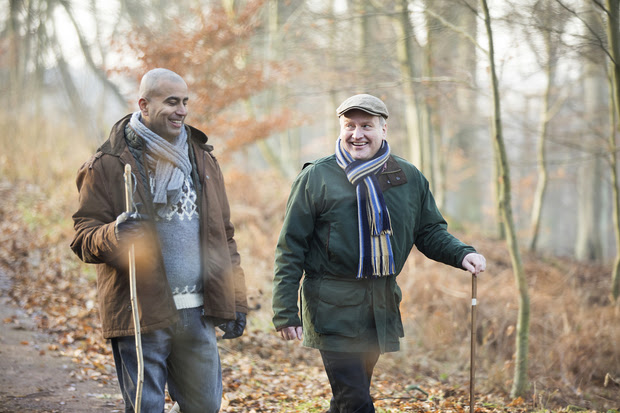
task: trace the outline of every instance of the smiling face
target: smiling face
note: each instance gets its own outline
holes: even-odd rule
[[[351,110],[340,116],[340,136],[342,148],[346,151],[356,160],[369,160],[376,154],[387,135],[387,124],[384,119],[378,116],[374,116],[366,112],[359,110]]]
[[[177,79],[168,77],[159,79],[148,95],[140,98],[138,103],[140,107],[143,123],[153,132],[165,139],[171,141],[180,134],[183,127],[184,120],[187,115],[188,89],[186,83],[181,79]]]

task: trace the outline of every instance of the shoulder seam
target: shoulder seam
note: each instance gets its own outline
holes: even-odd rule
[[[104,153],[100,150],[93,155],[87,163],[89,169],[92,169],[95,162],[102,157]]]

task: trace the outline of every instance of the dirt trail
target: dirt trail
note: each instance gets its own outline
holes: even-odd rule
[[[13,412],[120,412],[124,410],[117,383],[103,385],[91,380],[80,380],[74,373],[77,367],[68,356],[62,356],[56,351],[48,351],[49,345],[53,344],[53,337],[40,332],[22,310],[11,303],[6,293],[10,285],[9,279],[0,267],[0,413]]]

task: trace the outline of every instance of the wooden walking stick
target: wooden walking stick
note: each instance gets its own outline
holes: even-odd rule
[[[472,300],[471,307],[472,305],[471,318],[471,352],[470,359],[471,357],[470,366],[470,413],[474,413],[475,403],[474,393],[475,371],[476,338],[476,317],[477,295],[477,284],[476,286],[477,276],[474,274],[472,274]]]
[[[135,335],[137,362],[138,376],[136,388],[135,403],[134,412],[140,413],[142,392],[144,377],[144,366],[139,313],[136,286],[135,251],[134,243],[131,243],[129,250],[129,268],[130,290],[130,296]],[[132,177],[131,166],[126,163],[124,172],[125,204],[127,213],[133,212],[133,198]]]

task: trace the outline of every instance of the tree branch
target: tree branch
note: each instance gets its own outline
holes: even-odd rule
[[[615,63],[615,62],[609,51],[605,46],[605,42],[604,41],[594,28],[591,27],[588,22],[583,19],[580,14],[563,3],[562,0],[555,0],[559,5],[571,14],[581,21],[588,30],[594,37],[597,41],[597,44],[604,53],[609,57],[611,61]]]
[[[443,25],[464,37],[481,50],[486,54],[488,54],[487,50],[479,44],[477,42],[471,35],[459,27],[449,22],[444,18],[429,8],[427,8],[426,11],[428,13],[433,17],[440,21]]]
[[[80,46],[84,57],[88,65],[103,84],[104,86],[111,90],[116,97],[122,102],[125,102],[125,98],[121,93],[117,86],[108,79],[103,69],[98,66],[94,61],[89,45],[84,37],[71,8],[70,2],[66,0],[60,0],[59,2],[65,10],[77,34]]]

